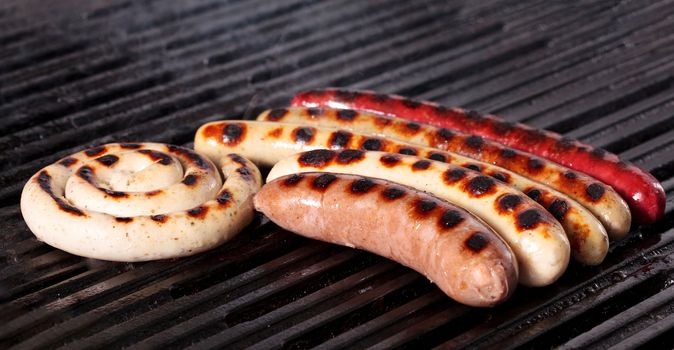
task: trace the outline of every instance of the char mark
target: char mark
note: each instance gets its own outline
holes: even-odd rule
[[[453,209],[449,209],[443,213],[438,222],[441,228],[450,229],[455,227],[462,223],[465,219],[463,215],[457,210]]]
[[[284,185],[290,187],[295,186],[301,182],[301,181],[304,177],[304,175],[300,174],[293,174],[285,179],[283,182]]]
[[[188,216],[196,218],[201,218],[205,217],[208,211],[208,207],[204,206],[198,206],[187,211]]]
[[[344,121],[351,121],[355,119],[357,115],[357,112],[353,110],[349,109],[343,109],[337,111],[337,118]]]
[[[133,221],[133,218],[131,217],[115,217],[115,221],[122,223],[129,223]]]
[[[159,215],[151,215],[150,218],[154,221],[162,223],[166,222],[168,218],[167,215],[161,214],[157,214]]]
[[[109,167],[116,163],[119,159],[119,157],[115,155],[111,154],[109,154],[96,158],[95,160],[101,164],[105,166]]]
[[[406,193],[403,189],[395,187],[388,187],[382,192],[382,196],[387,200],[395,200],[403,197]]]
[[[466,171],[460,168],[449,168],[443,175],[445,183],[449,184],[453,184],[463,179],[466,175]]]
[[[598,183],[591,183],[586,189],[586,193],[592,201],[597,201],[602,197],[605,192],[605,187],[602,185]]]
[[[322,168],[330,164],[334,159],[336,155],[336,152],[328,150],[323,149],[319,149],[302,153],[298,159],[298,163],[302,166],[309,167]]]
[[[380,159],[380,161],[384,166],[389,167],[393,167],[397,165],[401,162],[401,158],[399,156],[391,154],[385,154],[387,155],[383,155]]]
[[[190,174],[186,176],[183,178],[182,183],[188,186],[191,186],[198,182],[198,176],[194,174]]]
[[[140,144],[136,143],[121,143],[119,144],[122,149],[138,149],[142,147]]]
[[[332,174],[326,173],[316,177],[312,183],[312,185],[314,189],[322,192],[326,190],[337,178],[336,176]]]
[[[360,150],[347,149],[342,151],[338,153],[336,160],[337,164],[350,164],[355,163],[361,161],[364,157],[364,152]]]
[[[375,185],[375,183],[371,180],[366,178],[362,178],[353,182],[351,186],[351,192],[355,194],[364,194],[370,191]]]
[[[477,176],[469,180],[466,187],[469,192],[474,196],[479,197],[489,193],[494,190],[495,183],[493,179],[489,177],[481,175],[482,176]]]
[[[430,168],[431,162],[427,160],[419,160],[412,164],[412,169],[415,170],[426,170]]]
[[[99,155],[105,152],[106,151],[106,147],[104,146],[99,146],[87,150],[86,149],[85,154],[90,157],[94,157]]]
[[[299,127],[301,128],[297,128],[292,132],[292,136],[295,142],[299,144],[311,144],[315,135],[315,129],[311,127]]]
[[[284,118],[288,112],[288,111],[289,110],[280,108],[281,109],[273,109],[268,113],[268,117],[269,119],[274,121],[278,121]]]
[[[568,204],[565,200],[559,199],[555,199],[547,208],[550,213],[558,220],[562,220],[569,209]]]
[[[352,137],[352,133],[345,131],[341,130],[332,133],[329,139],[329,143],[331,147],[338,148],[346,148],[349,143]]]
[[[474,232],[465,242],[465,247],[474,253],[478,253],[484,249],[488,245],[489,241],[487,237],[483,233],[479,232]]]
[[[498,201],[498,205],[499,211],[504,212],[508,212],[514,210],[522,203],[522,199],[520,196],[513,194],[506,194],[500,197]]]
[[[442,162],[446,162],[447,161],[447,157],[444,155],[440,153],[433,153],[428,156],[429,159]]]
[[[382,142],[380,139],[374,138],[366,138],[363,142],[361,147],[363,150],[376,151],[377,151],[381,150],[382,146]]]
[[[483,138],[479,136],[473,135],[471,135],[465,139],[465,144],[470,148],[477,151],[480,151],[485,142]]]
[[[47,171],[44,170],[39,173],[37,180],[39,187],[51,197],[56,203],[60,209],[68,213],[78,216],[85,216],[84,212],[78,208],[71,205],[66,202],[63,198],[59,197],[54,194],[51,186],[51,182],[52,178]]]
[[[156,151],[154,150],[145,149],[137,151],[140,153],[146,155],[151,159],[163,165],[168,165],[172,163],[172,158],[166,154],[162,152]]]
[[[222,138],[222,142],[230,146],[234,146],[238,144],[245,138],[246,130],[246,125],[239,123],[228,123],[223,129]]]
[[[229,190],[225,189],[217,195],[216,200],[220,205],[224,206],[230,203],[232,199],[233,195],[232,194]]]
[[[517,215],[517,223],[518,227],[522,230],[527,230],[535,228],[537,225],[543,221],[543,217],[539,211],[535,209],[529,209],[522,212]]]
[[[411,155],[416,156],[418,155],[418,151],[416,149],[409,147],[403,147],[398,150],[398,153],[405,155]]]
[[[77,159],[72,157],[68,157],[63,159],[58,163],[67,168],[76,163],[77,161]]]

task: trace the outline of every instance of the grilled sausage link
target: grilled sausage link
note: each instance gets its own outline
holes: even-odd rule
[[[413,189],[381,180],[358,176],[326,173],[306,173],[285,176],[267,183],[255,197],[255,208],[263,213],[279,226],[307,237],[369,251],[394,260],[423,274],[454,300],[468,305],[482,307],[493,306],[507,299],[517,287],[517,264],[510,248],[490,228],[467,212],[436,198]]]
[[[417,123],[398,118],[358,112],[349,110],[291,108],[286,110],[266,111],[259,116],[258,120],[274,120],[342,128],[368,134],[374,134],[453,152],[510,170],[514,172],[547,185],[579,202],[594,214],[603,224],[612,239],[623,239],[630,230],[631,218],[628,206],[613,189],[587,176],[573,172],[569,169],[526,153],[509,149],[500,144],[472,135],[467,135],[426,124]]]
[[[637,222],[647,225],[658,220],[664,215],[666,199],[663,187],[652,175],[630,163],[622,160],[616,155],[546,130],[535,129],[520,123],[512,123],[492,115],[483,115],[479,113],[458,108],[447,108],[431,102],[416,101],[393,95],[385,95],[367,91],[353,91],[332,89],[301,92],[292,101],[293,106],[343,108],[361,110],[401,117],[412,121],[428,123],[492,139],[510,147],[537,155],[593,177],[607,184],[617,191],[628,204]]]
[[[562,275],[568,264],[570,253],[569,243],[560,224],[541,206],[518,191],[487,176],[463,168],[410,156],[371,151],[347,150],[340,151],[322,150],[315,150],[290,156],[278,162],[269,173],[267,180],[269,181],[288,174],[321,171],[351,174],[379,178],[415,188],[429,193],[468,210],[491,226],[509,245],[515,253],[519,265],[520,283],[529,286],[544,286],[552,283]]]
[[[252,160],[266,166],[270,166],[285,157],[300,151],[326,148],[375,150],[405,154],[413,154],[422,157],[461,166],[487,174],[524,192],[542,205],[560,221],[570,239],[573,257],[585,265],[595,265],[602,262],[608,252],[608,239],[605,229],[597,219],[580,204],[564,195],[546,186],[501,168],[458,155],[439,151],[432,148],[416,146],[398,141],[366,136],[356,133],[322,127],[309,127],[295,124],[243,121],[224,121],[207,124],[198,131],[195,140],[195,149],[214,158],[230,152],[238,152]],[[233,129],[243,131],[234,133],[239,136],[234,143],[227,133]]]
[[[42,169],[27,182],[21,195],[21,212],[28,226],[39,239],[50,245],[76,255],[112,261],[142,261],[191,255],[214,247],[230,239],[250,223],[253,217],[253,196],[261,186],[261,175],[253,163],[235,154],[225,155],[215,159],[225,178],[224,185],[217,170],[211,161],[189,149],[177,146],[153,143],[127,144],[104,145],[76,153]]]

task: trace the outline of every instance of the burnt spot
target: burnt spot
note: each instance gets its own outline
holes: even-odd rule
[[[438,203],[434,201],[426,199],[419,199],[413,202],[414,209],[417,214],[421,216],[425,216],[430,214],[438,205]]]
[[[204,206],[199,206],[188,210],[187,213],[188,216],[196,218],[204,218],[206,215],[208,211],[208,207]]]
[[[464,241],[464,244],[467,249],[475,253],[479,253],[488,245],[489,241],[485,234],[478,232],[474,232],[469,238]]]
[[[315,133],[315,129],[310,127],[301,127],[293,130],[292,135],[293,138],[296,143],[303,144],[310,144],[313,140]]]
[[[140,144],[134,143],[121,143],[119,144],[122,149],[131,149],[133,150],[138,149],[142,147]]]
[[[513,150],[509,148],[502,148],[500,152],[501,157],[505,159],[509,159],[513,158],[517,155],[516,151]]]
[[[605,187],[602,185],[598,183],[591,183],[586,189],[586,193],[592,201],[597,201],[602,197],[605,192]]]
[[[172,159],[171,157],[161,152],[153,150],[152,150],[145,149],[137,151],[140,153],[146,155],[151,159],[163,165],[167,165],[171,164],[173,160]]]
[[[411,109],[415,109],[421,106],[421,102],[413,100],[408,99],[404,99],[401,101],[404,106]]]
[[[406,192],[403,189],[395,187],[389,187],[382,191],[382,196],[387,200],[395,200],[405,196]]]
[[[507,121],[494,121],[493,124],[493,130],[498,134],[505,134],[512,130],[515,126],[515,124],[511,122]]]
[[[442,162],[446,162],[447,161],[447,157],[444,155],[440,153],[433,153],[428,156],[429,159]]]
[[[566,137],[563,137],[556,141],[555,146],[559,149],[563,151],[570,150],[574,145],[574,140]]]
[[[540,190],[533,188],[535,189],[531,189],[525,192],[526,193],[528,197],[537,202],[540,202],[542,199],[542,194]]]
[[[298,163],[302,166],[322,168],[326,166],[332,162],[336,155],[336,152],[328,150],[321,149],[319,150],[315,150],[302,153],[298,159]]]
[[[105,193],[109,196],[115,198],[124,198],[128,197],[128,194],[126,192],[109,190],[109,189],[98,187],[99,190]]]
[[[476,164],[467,164],[463,166],[466,168],[474,171],[481,172],[482,170],[481,166]]]
[[[499,211],[503,212],[507,212],[511,211],[515,209],[522,203],[522,199],[520,196],[513,194],[506,194],[501,196],[498,200],[498,207]]]
[[[414,171],[421,170],[426,170],[430,167],[431,163],[430,161],[426,160],[419,160],[412,164],[412,170],[416,170]]]
[[[446,142],[451,140],[455,135],[452,131],[446,128],[441,128],[437,130],[436,135],[436,139],[440,141],[441,142]]]
[[[232,194],[229,190],[225,189],[216,196],[216,200],[220,205],[224,206],[230,203],[232,199]]]
[[[401,162],[401,158],[398,156],[390,154],[385,154],[387,155],[383,155],[380,159],[380,161],[383,165],[387,167],[391,167],[395,166]]]
[[[243,166],[247,166],[248,164],[248,163],[245,158],[237,154],[230,154],[228,155],[231,160]]]
[[[87,150],[86,149],[85,154],[90,157],[94,157],[99,155],[105,152],[106,151],[106,147],[104,146],[99,146]]]
[[[163,223],[167,222],[168,216],[163,214],[159,214],[157,215],[152,215],[151,214],[150,219],[156,222]]]
[[[89,166],[83,166],[78,169],[77,174],[80,177],[86,181],[90,183],[93,183],[94,170]]]
[[[535,228],[539,223],[543,222],[543,216],[538,210],[534,209],[528,209],[518,214],[516,218],[518,227],[523,230],[527,230]]]
[[[271,130],[267,133],[267,136],[271,138],[278,138],[282,135],[283,129],[282,127],[278,127]]]
[[[351,185],[351,192],[355,194],[363,194],[369,192],[375,185],[375,183],[369,179],[365,178],[364,178],[354,181]]]
[[[364,152],[359,150],[354,150],[348,149],[350,150],[344,150],[338,153],[336,161],[339,164],[349,164],[358,162],[364,158]]]
[[[421,125],[417,123],[413,122],[409,122],[405,124],[405,126],[408,130],[416,132],[417,131],[421,128]]]
[[[108,167],[111,166],[116,163],[119,159],[119,157],[115,155],[109,154],[104,156],[96,158],[95,160],[101,164]]]
[[[115,221],[117,222],[124,223],[129,223],[133,221],[133,218],[131,217],[115,217]]]
[[[499,172],[498,171],[492,173],[491,176],[495,179],[505,183],[509,183],[510,181],[510,175],[505,173]]]
[[[268,114],[268,119],[271,120],[276,121],[280,120],[284,118],[288,112],[288,110],[286,109],[280,108],[278,109],[272,109]]]
[[[385,127],[391,124],[392,122],[392,120],[390,118],[382,116],[379,116],[374,118],[374,122],[380,127]]]
[[[363,141],[363,142],[361,146],[362,149],[367,150],[373,151],[377,151],[381,150],[382,146],[382,142],[380,139],[374,138],[368,138]]]
[[[353,110],[349,109],[343,109],[337,111],[337,118],[344,121],[351,121],[355,119],[357,115],[357,112]]]
[[[441,228],[448,229],[454,228],[460,224],[465,220],[464,216],[459,211],[454,209],[451,209],[444,212],[439,219],[438,223]]]
[[[197,183],[198,179],[198,176],[194,174],[190,174],[186,176],[183,178],[182,183],[188,186],[191,186]]]
[[[58,163],[67,168],[76,163],[77,163],[78,159],[72,157],[68,157],[63,159]]]
[[[84,216],[85,214],[80,209],[69,204],[62,198],[55,195],[52,190],[51,186],[51,182],[52,178],[47,171],[42,170],[38,175],[37,180],[39,187],[45,192],[54,200],[61,210],[77,216]]]
[[[443,175],[443,178],[445,182],[449,184],[453,184],[463,179],[466,175],[466,171],[460,168],[450,168],[452,169],[448,169]]]
[[[222,142],[230,146],[234,146],[238,144],[245,138],[246,130],[246,125],[239,123],[231,123],[226,125],[223,129],[222,134]]]
[[[146,196],[151,197],[156,196],[162,193],[162,190],[152,190],[154,191],[149,191],[145,193]]]
[[[578,175],[575,173],[571,171],[566,171],[563,175],[566,179],[573,180],[577,179]]]
[[[329,139],[329,142],[330,146],[337,148],[342,148],[346,147],[349,143],[353,135],[349,132],[340,130],[332,133]]]
[[[290,187],[295,186],[301,182],[301,181],[304,177],[304,175],[300,174],[294,174],[289,177],[286,178],[283,182],[284,185]]]
[[[236,171],[244,180],[248,181],[252,181],[253,178],[253,174],[252,173],[248,167],[243,166],[236,169]]]
[[[337,178],[335,175],[331,174],[322,174],[314,179],[312,183],[312,187],[317,190],[321,191],[325,191]]]
[[[537,158],[529,158],[527,164],[528,169],[533,172],[537,172],[544,168],[544,162]]]
[[[491,192],[494,190],[495,183],[493,179],[487,176],[480,175],[482,176],[477,176],[471,179],[467,182],[466,187],[467,191],[473,196],[478,197],[482,196]]]
[[[314,117],[320,116],[324,114],[324,109],[320,108],[313,107],[311,108],[307,108],[306,111],[309,116]]]
[[[473,110],[467,110],[466,112],[466,116],[470,119],[477,121],[481,121],[483,119],[483,115],[477,111]]]
[[[335,91],[335,97],[340,100],[345,101],[351,101],[355,99],[360,95],[358,92],[346,90],[339,90]]]
[[[597,158],[602,159],[606,156],[607,153],[608,152],[601,148],[595,148],[589,153],[593,156]]]
[[[465,144],[470,148],[477,151],[480,151],[485,142],[483,138],[479,136],[473,135],[471,135],[464,140]]]
[[[569,209],[568,204],[565,200],[559,199],[555,199],[547,208],[550,213],[558,220],[562,220]]]
[[[419,153],[418,152],[416,149],[409,147],[403,147],[399,149],[398,153],[405,155],[411,155],[415,156]]]

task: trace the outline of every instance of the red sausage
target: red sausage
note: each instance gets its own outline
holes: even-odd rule
[[[482,115],[476,112],[444,107],[431,102],[423,102],[406,99],[400,96],[380,94],[368,91],[357,91],[333,89],[325,89],[302,92],[296,95],[291,104],[295,106],[343,108],[361,110],[405,118],[410,120],[432,124],[482,136],[497,141],[513,148],[535,154],[591,176],[613,187],[629,205],[637,222],[647,224],[655,222],[664,215],[666,199],[664,190],[659,182],[650,174],[629,163],[623,161],[616,155],[552,132],[533,128],[520,123],[512,123],[491,115]]]
[[[518,277],[517,264],[514,255],[506,243],[489,227],[466,211],[423,192],[387,181],[352,175],[315,172],[282,176],[266,184],[254,199],[255,207],[279,226],[310,238],[367,250],[391,259],[416,270],[430,279],[449,296],[462,303],[474,306],[493,306],[507,299],[516,288]]]

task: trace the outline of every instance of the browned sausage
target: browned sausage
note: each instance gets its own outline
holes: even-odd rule
[[[359,176],[318,172],[288,175],[267,183],[254,199],[256,209],[284,228],[310,238],[366,250],[394,260],[423,274],[436,284],[449,296],[459,302],[473,306],[493,306],[507,299],[515,289],[518,279],[517,265],[514,255],[505,242],[486,225],[466,211],[425,193],[387,181]]]

